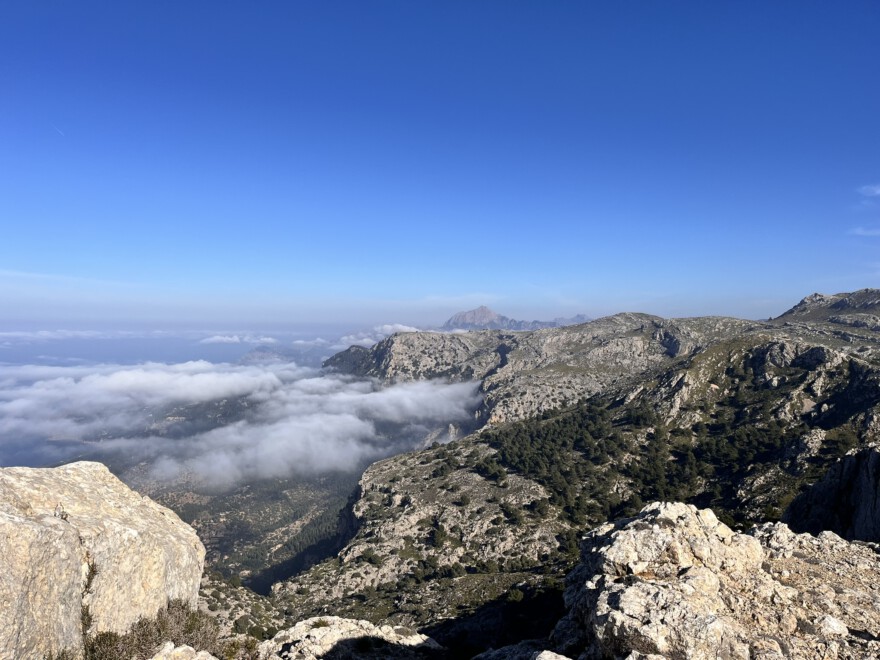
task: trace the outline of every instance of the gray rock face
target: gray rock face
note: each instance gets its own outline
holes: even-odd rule
[[[583,544],[582,564],[568,576],[565,598],[570,613],[559,623],[552,637],[559,651],[582,658],[641,657],[666,658],[848,658],[875,657],[880,650],[880,595],[875,588],[880,578],[880,562],[873,549],[848,543],[828,531],[817,537],[793,534],[785,524],[769,524],[756,529],[753,535],[736,534],[717,520],[712,512],[681,504],[654,503],[645,507],[636,517],[590,531]]]
[[[863,450],[845,457],[832,466],[823,479],[795,499],[784,514],[783,521],[799,532],[819,533],[824,530],[829,530],[847,539],[880,542],[880,452],[876,448]]]
[[[408,629],[386,625],[377,626],[367,621],[328,616],[308,619],[300,622],[290,629],[279,632],[273,639],[262,643],[257,650],[259,659],[283,658],[291,660],[316,660],[320,658],[439,658],[442,647],[429,637]]]
[[[152,617],[170,599],[181,599],[196,604],[205,551],[195,532],[172,512],[131,490],[99,463],[80,462],[52,469],[12,468],[0,469],[0,622],[0,657],[37,657],[67,649],[78,651],[82,646],[81,607],[87,607],[92,618],[92,632],[107,631],[123,633],[140,617]]]

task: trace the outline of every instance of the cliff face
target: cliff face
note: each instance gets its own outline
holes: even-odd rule
[[[125,632],[140,617],[152,617],[170,599],[181,599],[195,605],[206,552],[194,531],[172,512],[131,490],[99,463],[79,462],[52,469],[0,468],[0,622],[0,657],[38,657],[68,649],[77,652],[82,648],[82,610],[86,607],[91,618],[91,632]]]
[[[852,453],[842,458],[830,468],[825,477],[795,499],[786,511],[783,520],[799,531],[815,533],[828,529],[847,539],[880,542],[880,452],[875,448]]]

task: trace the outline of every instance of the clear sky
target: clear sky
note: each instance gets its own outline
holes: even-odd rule
[[[777,315],[812,291],[830,293],[880,285],[880,3],[811,1],[469,2],[196,1],[106,2],[43,0],[0,4],[0,324],[54,326],[111,324],[361,322],[442,323],[452,312],[484,303],[516,319],[643,310],[664,315],[727,314],[756,318]]]

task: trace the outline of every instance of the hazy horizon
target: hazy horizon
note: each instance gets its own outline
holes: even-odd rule
[[[239,337],[230,343],[257,344],[260,334],[305,339],[311,339],[323,336],[338,337],[354,333],[369,335],[382,334],[380,328],[424,330],[440,329],[454,314],[486,306],[496,313],[521,321],[550,321],[582,315],[592,319],[628,312],[649,314],[667,318],[706,316],[725,316],[751,320],[763,320],[781,315],[804,298],[815,293],[834,295],[844,291],[809,291],[787,300],[754,300],[742,298],[722,301],[693,301],[688,305],[682,305],[671,297],[636,300],[629,306],[603,308],[596,306],[581,309],[564,306],[537,308],[513,304],[507,307],[486,300],[465,301],[472,306],[455,308],[446,306],[418,313],[405,312],[398,315],[380,316],[374,311],[370,317],[357,319],[346,309],[337,310],[339,320],[327,321],[322,319],[262,322],[257,319],[244,319],[237,322],[209,322],[194,320],[148,320],[129,317],[122,319],[66,319],[56,318],[4,321],[0,327],[0,350],[10,342],[42,341],[50,339],[125,337],[157,338],[171,336],[201,340],[216,336]],[[738,314],[735,310],[754,310],[758,307],[767,312],[759,315]]]

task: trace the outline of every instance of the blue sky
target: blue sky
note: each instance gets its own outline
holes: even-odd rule
[[[145,324],[244,325],[327,322],[439,324],[453,312],[484,303],[515,318],[636,310],[666,315],[727,314],[756,318],[779,314],[806,294],[880,286],[880,4],[872,1],[829,2],[198,2],[103,3],[48,1],[3,3],[0,13],[0,324],[52,326]]]

